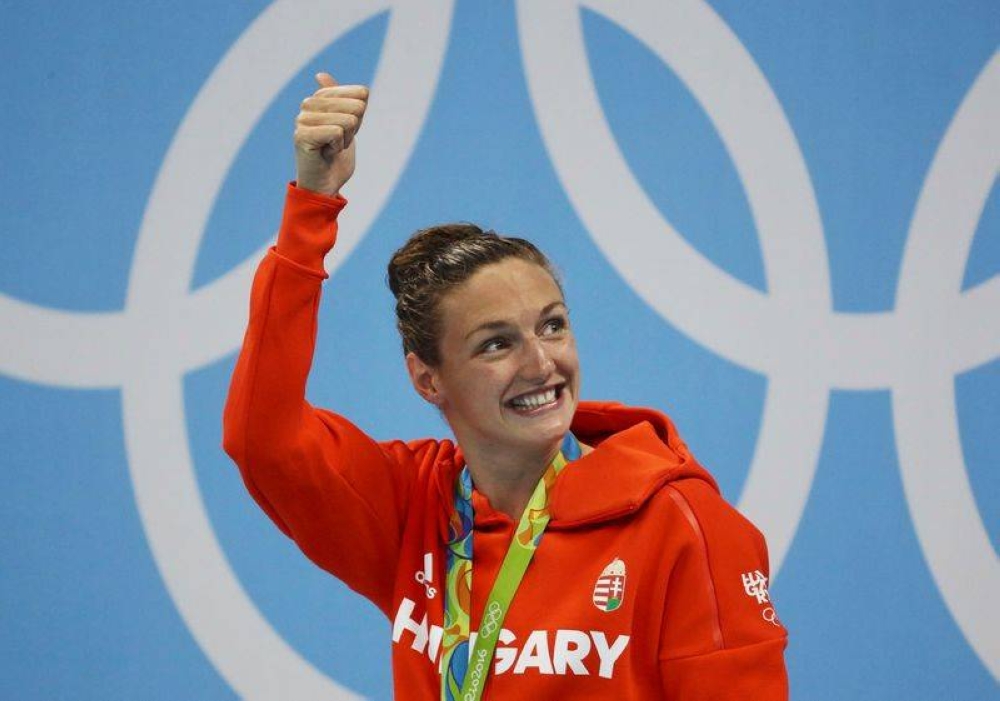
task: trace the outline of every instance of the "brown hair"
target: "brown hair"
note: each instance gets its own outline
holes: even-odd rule
[[[439,347],[441,321],[438,308],[441,300],[448,292],[462,284],[481,268],[508,258],[517,258],[537,264],[548,272],[561,290],[559,278],[547,257],[529,241],[521,238],[503,236],[470,223],[452,223],[427,228],[416,232],[392,257],[388,265],[387,280],[396,301],[397,328],[402,339],[404,353],[413,352],[429,365],[438,366],[441,360]]]

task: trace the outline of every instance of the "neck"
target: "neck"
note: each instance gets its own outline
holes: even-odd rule
[[[558,443],[553,449],[544,454],[526,455],[507,450],[493,454],[489,451],[470,451],[466,453],[466,460],[476,489],[486,497],[493,508],[511,517],[515,522],[519,520],[538,482],[557,453],[560,447]]]
[[[520,454],[508,448],[496,451],[470,449],[465,456],[476,489],[487,498],[494,509],[508,515],[515,523],[519,521],[539,481],[561,447],[561,441],[547,452],[533,455]],[[580,443],[581,452],[584,456],[593,450],[590,446]]]

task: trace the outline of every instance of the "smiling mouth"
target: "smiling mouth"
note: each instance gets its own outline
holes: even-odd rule
[[[565,383],[520,395],[506,402],[507,406],[519,412],[531,412],[557,404],[562,395]]]

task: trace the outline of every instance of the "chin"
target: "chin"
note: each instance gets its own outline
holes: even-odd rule
[[[542,450],[548,450],[553,443],[559,443],[570,429],[577,402],[566,401],[566,397],[561,399],[560,405],[540,414],[527,416],[517,415],[515,419],[517,427],[516,433],[519,443],[530,443]]]

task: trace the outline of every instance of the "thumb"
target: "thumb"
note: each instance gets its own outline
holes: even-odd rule
[[[338,85],[336,81],[329,73],[323,72],[315,74],[315,79],[321,88],[334,87]]]

